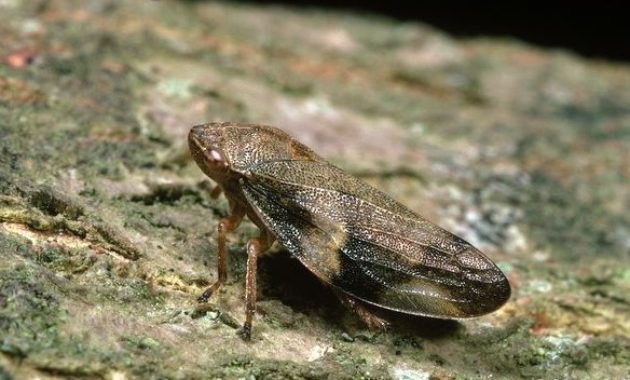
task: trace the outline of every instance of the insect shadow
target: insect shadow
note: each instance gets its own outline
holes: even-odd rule
[[[340,303],[331,288],[325,285],[286,250],[281,249],[276,253],[260,258],[259,267],[259,274],[262,299],[277,299],[297,312],[312,316],[317,316],[333,326],[338,325],[340,320],[344,321],[343,326],[356,330],[365,328],[357,316]],[[428,339],[437,339],[456,335],[463,327],[458,321],[433,318],[403,314],[362,303],[371,312],[390,322],[389,333],[415,336]]]

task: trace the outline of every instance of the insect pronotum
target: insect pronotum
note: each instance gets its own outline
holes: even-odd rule
[[[246,310],[245,321],[238,333],[246,340],[250,339],[256,299],[256,276],[257,258],[276,240],[324,283],[330,285],[343,303],[352,308],[369,327],[385,327],[388,323],[369,312],[362,302],[402,313],[449,319],[473,317],[494,311],[506,302],[510,295],[510,283],[493,262],[466,241],[435,225],[383,193],[324,160],[307,147],[276,127],[228,122],[199,125],[191,129],[188,139],[192,156],[203,172],[217,183],[213,198],[223,192],[229,203],[229,214],[218,222],[218,278],[198,299],[204,303],[227,278],[226,235],[238,227],[245,215],[260,229],[260,235],[248,241],[245,298]]]

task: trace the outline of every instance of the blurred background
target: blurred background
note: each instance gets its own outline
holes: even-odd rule
[[[566,48],[587,57],[625,61],[630,60],[630,25],[627,19],[627,2],[615,0],[609,1],[576,1],[564,0],[540,1],[505,1],[489,0],[467,1],[456,0],[392,1],[359,0],[267,1],[253,1],[245,1],[245,3],[260,4],[281,4],[291,6],[311,8],[325,8],[348,11],[354,13],[371,13],[391,17],[401,21],[419,21],[433,26],[457,37],[509,37],[546,47]]]

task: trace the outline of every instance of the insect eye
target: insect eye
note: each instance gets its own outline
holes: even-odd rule
[[[204,151],[205,158],[208,165],[216,167],[224,167],[228,166],[226,161],[218,150],[214,149],[209,149]]]
[[[208,154],[213,161],[223,161],[223,159],[220,153],[216,150],[210,150]]]
[[[213,149],[208,149],[203,151],[203,153],[207,162],[210,162],[215,163],[219,161],[222,161],[222,158],[219,152]]]

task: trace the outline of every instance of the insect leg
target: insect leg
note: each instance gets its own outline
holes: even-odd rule
[[[371,330],[381,330],[386,331],[390,324],[387,321],[377,316],[371,312],[362,304],[354,298],[339,290],[333,288],[333,291],[339,299],[343,305],[353,311],[365,324]]]
[[[256,308],[256,291],[257,286],[256,282],[257,278],[257,260],[258,256],[266,251],[271,245],[274,239],[270,233],[266,229],[262,229],[260,236],[249,240],[247,244],[247,252],[248,254],[246,276],[245,301],[245,313],[246,315],[244,325],[236,332],[245,340],[251,340],[251,333],[252,321]]]
[[[223,218],[219,221],[217,229],[218,231],[218,258],[217,262],[218,270],[218,279],[206,289],[200,297],[197,298],[198,302],[207,302],[210,297],[220,286],[227,278],[227,258],[226,235],[238,227],[242,220],[245,214],[245,210],[238,206],[236,203],[230,202],[231,208],[231,214],[228,216]]]
[[[210,195],[212,199],[217,199],[223,191],[221,187],[217,185],[215,185],[215,187],[210,191]]]

